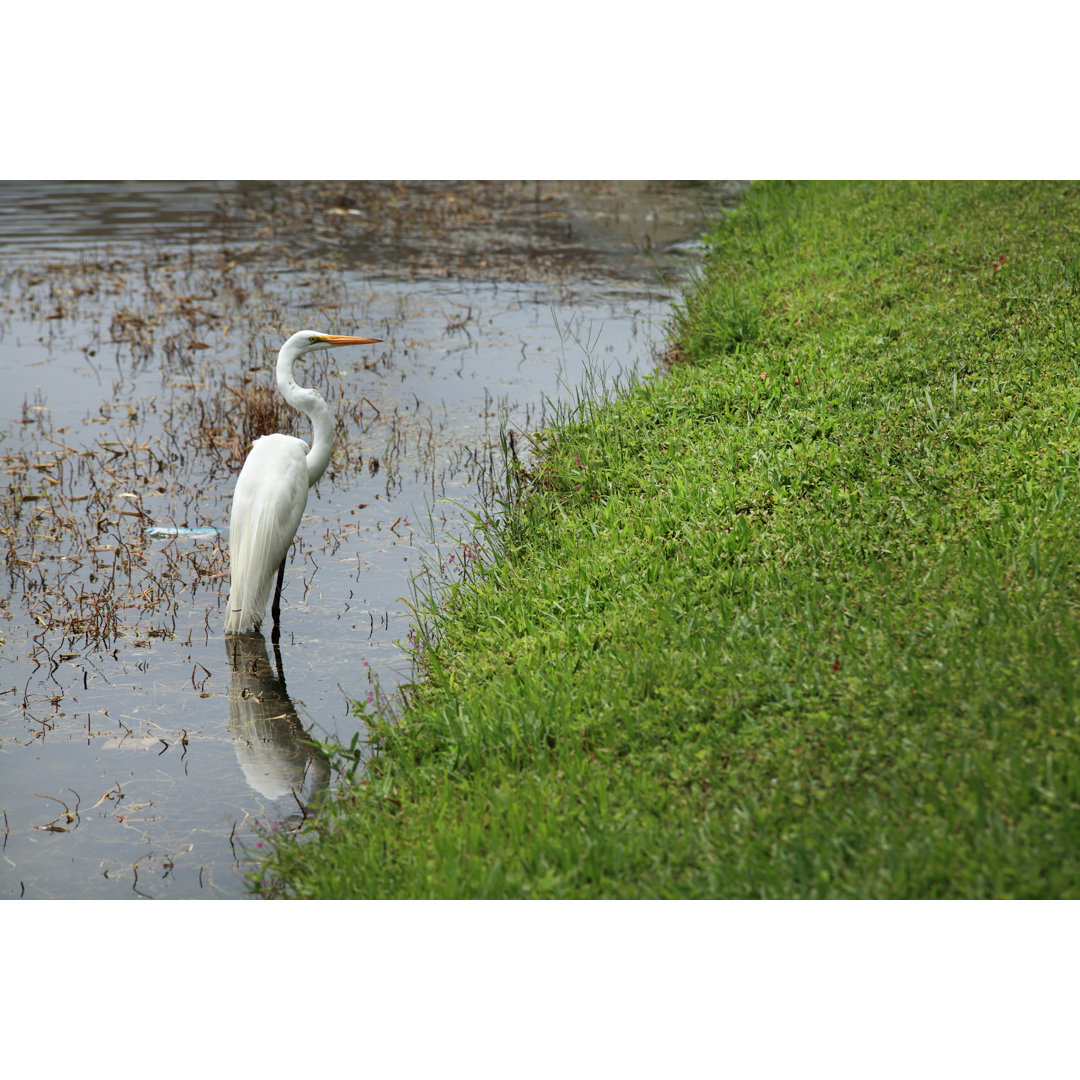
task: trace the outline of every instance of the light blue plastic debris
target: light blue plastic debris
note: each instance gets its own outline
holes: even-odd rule
[[[162,539],[180,537],[211,538],[220,535],[219,530],[212,527],[200,527],[194,528],[166,526],[154,526],[146,529],[146,535],[152,539]]]

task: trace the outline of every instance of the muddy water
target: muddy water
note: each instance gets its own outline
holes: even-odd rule
[[[246,876],[268,832],[296,827],[337,778],[308,738],[349,743],[377,702],[410,678],[411,583],[418,574],[435,588],[466,575],[484,539],[472,529],[500,477],[506,432],[523,448],[552,400],[571,398],[602,370],[609,380],[650,370],[663,343],[673,284],[693,263],[693,240],[736,194],[732,185],[493,183],[489,184],[0,184],[0,554],[0,895],[6,898],[245,897]],[[258,637],[226,642],[221,630],[228,579],[224,540],[233,485],[251,439],[267,429],[309,433],[273,392],[272,365],[282,339],[305,327],[382,338],[382,345],[316,354],[303,365],[300,382],[320,388],[336,415],[339,437],[331,467],[311,494],[286,574],[280,647]]]

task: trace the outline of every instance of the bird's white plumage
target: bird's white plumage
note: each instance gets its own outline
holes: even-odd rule
[[[258,630],[263,620],[277,569],[288,552],[305,510],[308,492],[307,443],[279,433],[256,439],[236,485],[230,522],[231,588],[225,625],[226,633]]]

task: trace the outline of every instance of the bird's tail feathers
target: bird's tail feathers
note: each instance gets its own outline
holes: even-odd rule
[[[259,630],[265,615],[267,604],[280,562],[273,552],[274,519],[270,506],[264,502],[255,514],[230,531],[230,549],[231,583],[225,623],[225,633],[240,633],[249,630]]]

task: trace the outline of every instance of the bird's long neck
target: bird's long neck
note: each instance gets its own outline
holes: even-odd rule
[[[316,390],[300,386],[296,383],[293,372],[296,355],[284,347],[279,354],[276,371],[279,390],[291,406],[307,415],[312,422],[313,432],[310,449],[306,457],[309,487],[314,485],[321,477],[329,464],[334,440],[334,425],[332,416],[326,402]]]

